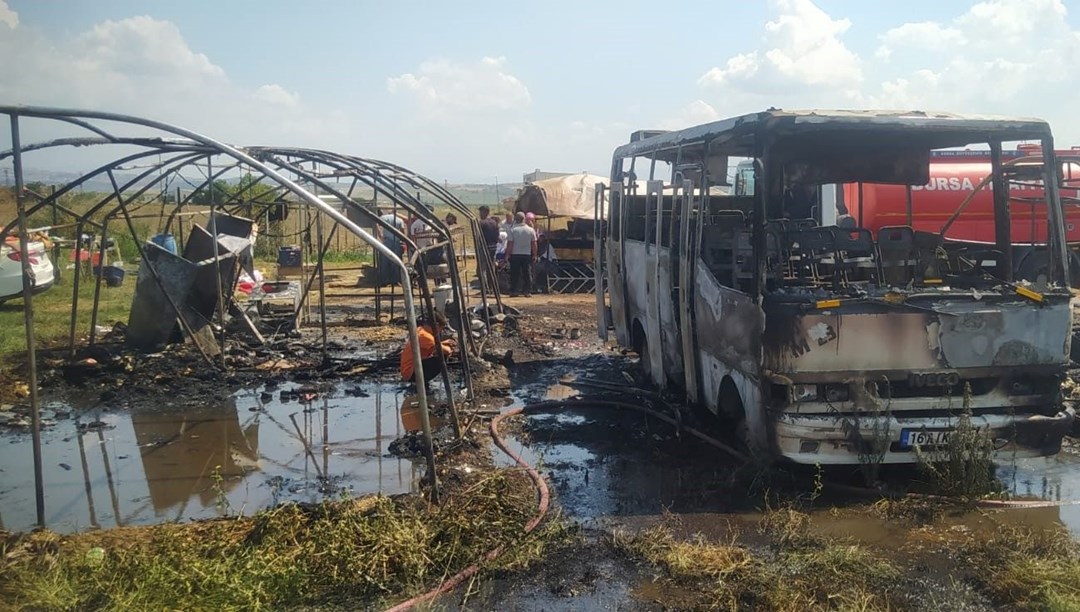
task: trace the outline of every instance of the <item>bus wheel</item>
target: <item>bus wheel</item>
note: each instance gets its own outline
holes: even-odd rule
[[[638,353],[640,365],[644,372],[646,379],[652,381],[652,370],[648,339],[643,327],[639,321],[635,321],[633,331],[633,338],[632,336],[634,350]]]
[[[649,348],[647,338],[643,338],[641,345],[641,349],[639,353],[641,367],[644,371],[647,380],[652,381],[653,377],[653,373]]]
[[[722,417],[728,419],[733,425],[733,432],[738,440],[748,450],[750,455],[758,461],[763,457],[760,446],[750,430],[745,408],[739,392],[732,378],[725,378],[721,385],[719,397],[719,411]]]

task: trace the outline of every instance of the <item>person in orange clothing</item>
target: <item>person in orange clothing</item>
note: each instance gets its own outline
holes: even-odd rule
[[[418,338],[422,357],[421,370],[425,384],[441,373],[441,364],[435,351],[437,344],[442,347],[443,361],[451,356],[456,348],[456,342],[452,339],[447,339],[438,344],[436,339],[446,327],[447,321],[443,314],[436,310],[434,326],[429,322],[418,322]],[[414,382],[415,368],[414,358],[411,346],[407,337],[402,349],[399,369],[403,382]]]

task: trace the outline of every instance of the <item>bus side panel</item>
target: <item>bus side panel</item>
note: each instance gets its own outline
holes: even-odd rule
[[[611,233],[606,251],[608,267],[608,293],[611,309],[613,326],[618,344],[623,347],[631,348],[630,325],[632,319],[627,312],[628,301],[626,296],[627,288],[626,270],[624,266],[625,242],[621,234],[615,234],[616,228],[622,228],[625,224],[625,207],[621,205],[623,201],[623,186],[621,182],[613,182],[610,192],[610,199],[609,209],[622,218],[617,223],[610,219],[608,226]]]
[[[671,252],[669,248],[660,248],[658,269],[659,285],[657,292],[659,300],[659,311],[664,373],[669,380],[677,381],[679,385],[683,384],[683,361],[679,325],[676,319],[675,306],[673,295]]]
[[[760,388],[759,363],[761,352],[760,338],[765,316],[749,295],[720,285],[706,265],[699,259],[696,265],[697,279],[695,301],[701,382],[704,404],[713,412],[732,411],[732,406],[720,406],[720,390],[725,377],[730,377],[739,393],[747,423],[750,445],[768,449],[768,426]],[[742,415],[727,414],[737,419]]]
[[[625,343],[620,336],[620,344],[627,347],[633,347],[633,330],[635,321],[639,322],[643,330],[647,330],[647,277],[645,273],[637,272],[623,275],[626,291],[623,297],[624,301],[623,309],[618,309],[613,305],[613,312],[623,310],[625,321]],[[643,242],[628,240],[622,244],[625,257],[625,270],[646,271],[646,246]]]

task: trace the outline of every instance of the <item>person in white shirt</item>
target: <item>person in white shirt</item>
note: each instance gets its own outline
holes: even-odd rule
[[[523,294],[527,297],[531,297],[531,287],[532,283],[531,270],[532,263],[536,261],[537,253],[537,236],[535,230],[525,223],[525,216],[524,212],[518,212],[515,217],[515,223],[509,234],[507,251],[510,255],[510,296],[514,297]]]
[[[422,249],[432,244],[433,240],[431,236],[431,228],[420,217],[415,217],[410,226],[409,234],[415,243],[418,249]]]

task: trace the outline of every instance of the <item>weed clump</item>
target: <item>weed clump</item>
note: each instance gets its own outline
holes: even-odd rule
[[[864,547],[844,541],[816,538],[809,533],[809,516],[791,508],[766,511],[760,531],[772,537],[773,550],[756,554],[733,538],[728,542],[708,542],[701,534],[684,541],[677,539],[667,525],[660,525],[635,536],[619,533],[614,538],[615,546],[628,555],[660,567],[669,579],[700,594],[699,607],[706,608],[784,611],[844,609],[859,610],[888,610],[909,607],[907,600],[895,591],[903,575],[892,563],[875,555]]]
[[[1001,526],[992,534],[975,539],[964,548],[963,553],[970,565],[980,569],[972,578],[980,589],[986,592],[999,604],[1026,610],[1080,610],[1080,546],[1062,526],[1056,529],[1036,529],[1020,526]]]
[[[326,503],[314,506],[285,505],[245,518],[223,519],[183,525],[171,524],[125,530],[125,535],[108,531],[64,537],[48,532],[34,533],[5,545],[0,563],[0,599],[22,608],[70,610],[125,609],[197,609],[250,610],[334,604],[361,609],[392,602],[420,592],[469,565],[495,546],[521,539],[522,526],[535,513],[535,493],[520,474],[497,473],[448,496],[437,508],[414,498],[392,499],[381,497]],[[544,552],[544,543],[562,529],[551,522],[524,539],[524,552],[500,560],[502,567],[523,566]]]
[[[927,479],[932,491],[939,494],[967,498],[976,498],[996,492],[999,487],[994,472],[993,461],[994,453],[993,442],[987,431],[982,430],[973,423],[970,405],[971,389],[969,384],[965,384],[964,391],[963,408],[945,444],[926,449],[915,446],[919,470]]]

